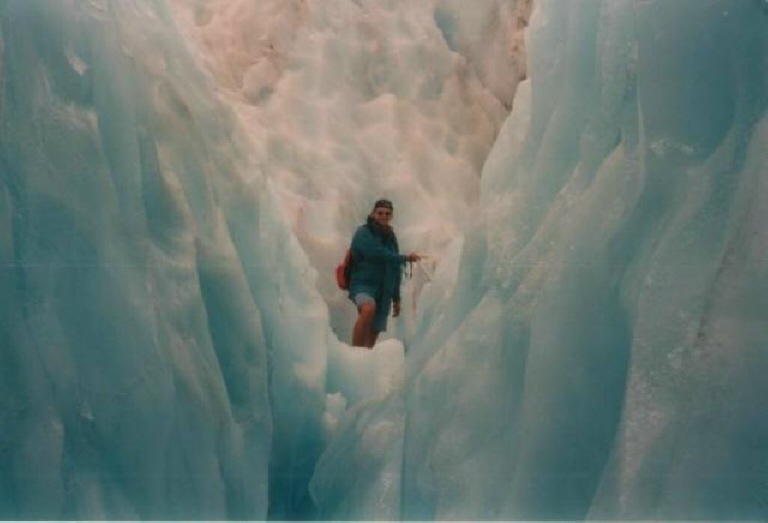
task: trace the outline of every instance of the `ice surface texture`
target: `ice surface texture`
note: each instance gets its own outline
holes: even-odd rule
[[[768,416],[765,411],[768,319],[768,117],[768,17],[762,0],[536,0],[507,0],[262,0],[0,0],[0,518],[290,518],[395,519],[768,518]],[[433,253],[437,271],[420,271],[405,289],[406,311],[388,333],[404,341],[384,340],[373,353],[355,352],[343,342],[355,313],[332,283],[332,270],[354,228],[381,194],[394,199],[401,246]]]
[[[251,203],[259,196],[233,173],[241,153],[230,115],[214,98],[212,86],[193,63],[175,31],[167,9],[159,2],[58,2],[22,0],[0,4],[3,49],[0,130],[1,271],[0,345],[2,349],[0,515],[11,518],[82,518],[265,517],[272,427],[281,417],[269,409],[266,337],[272,334],[260,324],[259,305],[250,289],[253,271],[263,270],[267,261],[230,226],[231,221],[257,223]]]
[[[767,317],[765,205],[764,198],[768,144],[766,109],[768,21],[755,2],[644,1],[566,2],[538,1],[528,34],[530,82],[519,89],[513,109],[483,169],[480,209],[475,227],[466,236],[457,277],[434,320],[413,343],[405,388],[403,516],[426,518],[765,518],[768,421],[764,407]]]

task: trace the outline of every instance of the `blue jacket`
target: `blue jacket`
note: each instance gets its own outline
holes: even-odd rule
[[[359,227],[354,234],[351,245],[352,270],[351,268],[349,291],[350,297],[361,291],[373,291],[376,299],[386,304],[391,300],[399,301],[402,270],[406,260],[405,255],[400,255],[397,239],[393,231],[384,229],[369,217],[367,223]]]

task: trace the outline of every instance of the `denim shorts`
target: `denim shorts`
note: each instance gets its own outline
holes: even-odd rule
[[[387,319],[389,315],[390,308],[389,303],[383,306],[382,303],[378,302],[369,292],[362,291],[354,294],[353,301],[358,308],[358,309],[365,304],[374,304],[376,308],[373,320],[373,328],[380,333],[386,331],[387,323]]]

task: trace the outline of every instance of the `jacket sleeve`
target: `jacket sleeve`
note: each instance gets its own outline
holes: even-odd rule
[[[369,259],[386,261],[398,265],[398,267],[405,262],[405,256],[401,255],[394,250],[388,248],[376,240],[374,236],[364,227],[358,230],[353,238],[352,247],[353,252],[359,253],[364,257]]]

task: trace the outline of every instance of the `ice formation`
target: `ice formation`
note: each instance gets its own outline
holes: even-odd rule
[[[768,318],[768,186],[768,11],[764,0],[428,0],[0,0],[0,517],[8,519],[504,519],[767,518],[768,416],[765,412]],[[404,285],[405,311],[371,353],[347,345],[355,310],[333,283],[332,272],[354,230],[380,195],[393,199],[400,246],[432,255]]]

